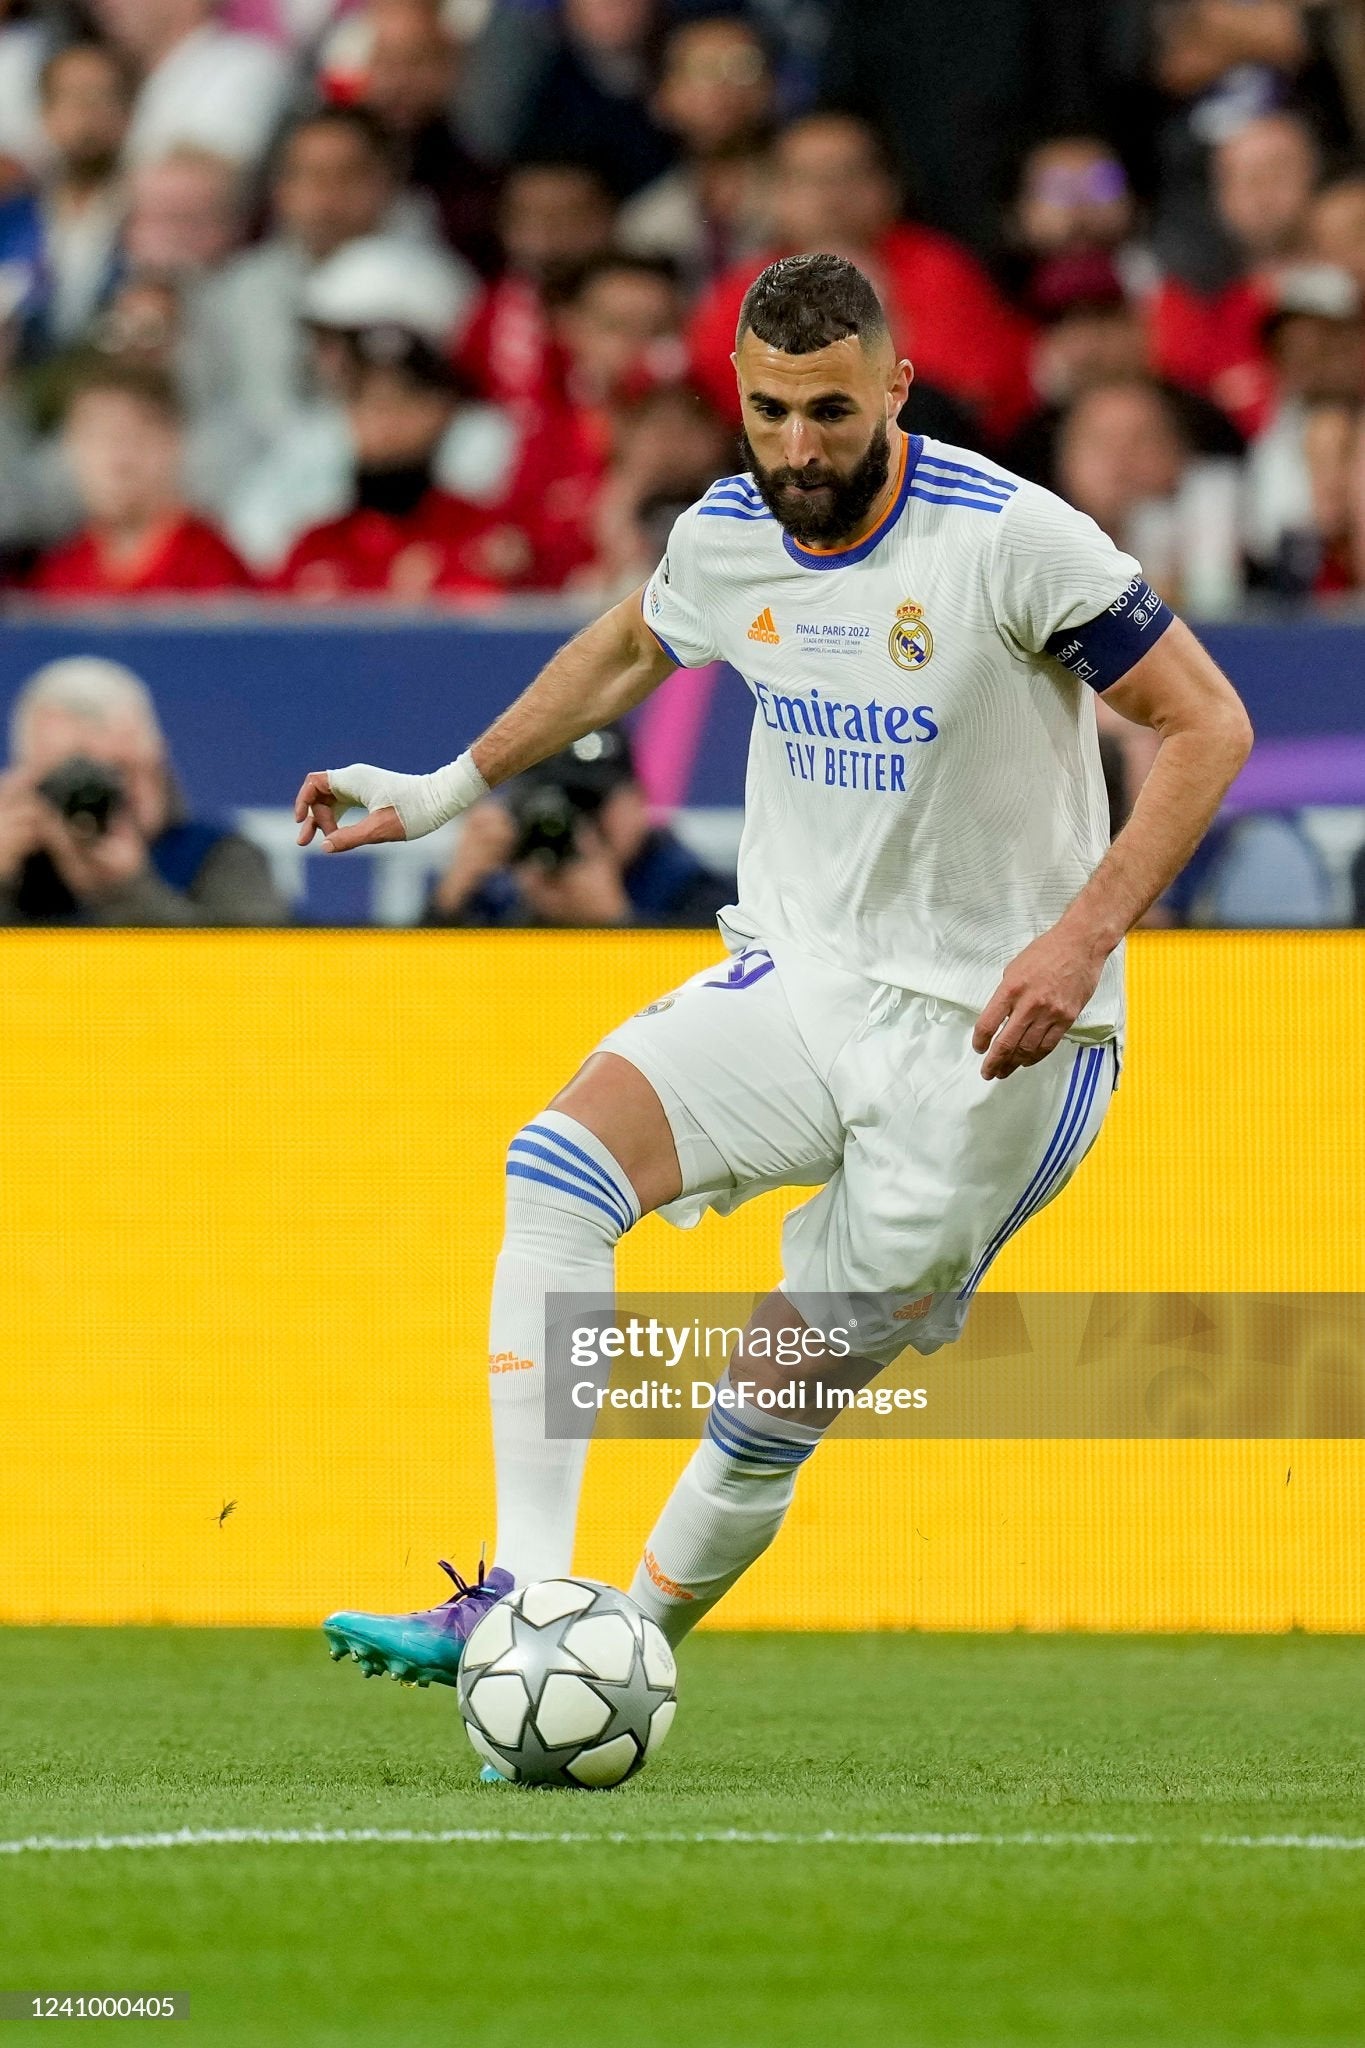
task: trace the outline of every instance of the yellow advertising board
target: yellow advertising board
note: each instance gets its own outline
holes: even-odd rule
[[[81,933],[0,936],[5,1186],[0,1251],[4,1328],[0,1384],[0,1618],[14,1621],[308,1624],[336,1605],[407,1608],[442,1597],[438,1555],[469,1568],[494,1526],[484,1387],[488,1283],[500,1233],[503,1149],[609,1026],[719,954],[707,934]],[[784,1536],[715,1617],[721,1627],[1365,1629],[1365,1438],[831,1441],[806,1471]],[[1365,1290],[1365,934],[1158,934],[1131,945],[1129,1057],[1103,1137],[1065,1195],[1006,1249],[989,1287],[1061,1293],[1351,1293]],[[774,1196],[686,1234],[650,1218],[628,1237],[619,1261],[623,1289],[740,1292],[772,1283],[783,1202]],[[625,1583],[685,1444],[600,1442],[590,1458],[577,1567]]]

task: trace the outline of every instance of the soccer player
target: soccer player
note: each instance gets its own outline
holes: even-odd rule
[[[857,1327],[853,1380],[867,1381],[909,1345],[926,1354],[957,1337],[980,1279],[1009,1237],[1064,1186],[1096,1136],[1118,1074],[1123,1020],[1122,938],[1188,861],[1251,745],[1241,701],[1194,637],[1090,519],[979,455],[898,430],[910,378],[871,284],[846,259],[816,254],[773,263],[745,297],[735,350],[749,470],[716,484],[678,520],[651,580],[562,648],[524,694],[453,764],[421,777],[360,765],[308,775],[297,799],[302,842],[321,832],[330,850],[427,833],[497,784],[641,703],[675,667],[729,660],[755,699],[737,903],[719,919],[730,956],[617,1028],[508,1150],[505,1240],[494,1277],[490,1352],[499,1523],[493,1571],[433,1609],[396,1618],[343,1611],[324,1624],[334,1653],[420,1683],[451,1682],[469,1630],[512,1585],[568,1571],[586,1443],[546,1439],[546,1294],[611,1291],[615,1242],[651,1209],[684,1224],[783,1184],[819,1188],[782,1229],[783,1284],[754,1313],[764,1329]],[[649,1537],[630,1593],[676,1642],[773,1540],[821,1429],[743,1393],[737,1375]],[[1098,752],[1093,693],[1158,736],[1154,767],[1112,847]],[[775,1389],[784,1373],[746,1355],[744,1381]],[[365,805],[365,821],[340,827],[339,812]]]

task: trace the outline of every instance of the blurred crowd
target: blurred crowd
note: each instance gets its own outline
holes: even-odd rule
[[[989,452],[1059,490],[1139,555],[1165,595],[1209,617],[1255,593],[1330,598],[1365,584],[1365,0],[748,0],[0,0],[0,566],[9,591],[68,601],[266,591],[305,601],[487,599],[524,590],[614,595],[649,571],[674,513],[737,463],[730,347],[744,287],[779,252],[836,249],[869,270],[917,371],[906,424]]]

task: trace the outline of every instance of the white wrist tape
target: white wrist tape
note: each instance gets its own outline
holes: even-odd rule
[[[403,774],[362,763],[326,772],[333,795],[340,806],[360,806],[371,812],[387,806],[395,809],[409,841],[426,835],[461,813],[488,792],[488,785],[467,751],[451,763],[429,774]]]

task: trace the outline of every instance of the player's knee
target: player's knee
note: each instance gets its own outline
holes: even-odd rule
[[[638,1221],[640,1209],[631,1184],[609,1151],[583,1126],[560,1112],[546,1111],[516,1133],[509,1146],[506,1160],[507,1236],[534,1234],[538,1228],[571,1229],[613,1243]]]

